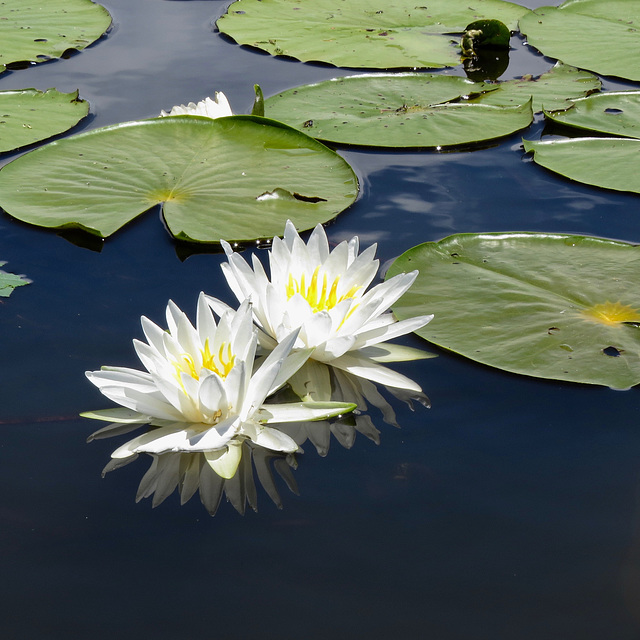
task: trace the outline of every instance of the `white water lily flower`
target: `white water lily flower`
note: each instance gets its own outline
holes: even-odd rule
[[[221,92],[215,92],[215,101],[209,97],[197,103],[190,102],[186,105],[174,106],[169,113],[162,110],[160,114],[161,117],[181,115],[194,115],[208,117],[212,119],[234,115],[225,94]]]
[[[92,436],[104,437],[106,431],[123,431],[123,425],[139,426],[146,423],[158,427],[136,437],[117,449],[111,456],[117,460],[142,453],[159,454],[170,452],[202,452],[212,468],[222,477],[229,478],[234,475],[240,461],[242,444],[246,439],[271,450],[289,452],[297,450],[297,444],[281,431],[268,425],[272,423],[324,418],[352,410],[356,406],[343,403],[324,403],[264,404],[266,398],[281,386],[307,360],[308,352],[291,352],[298,332],[291,332],[269,355],[253,373],[257,341],[250,303],[246,300],[236,312],[227,309],[217,324],[205,297],[201,293],[198,303],[196,328],[171,300],[167,307],[168,332],[162,329],[146,318],[142,317],[142,325],[148,344],[134,339],[134,347],[147,371],[116,367],[104,367],[99,371],[87,372],[87,377],[106,396],[125,408],[85,413],[85,416],[115,422]]]
[[[432,319],[433,315],[425,315],[397,322],[389,309],[409,288],[417,276],[417,271],[401,274],[368,289],[378,270],[379,261],[374,259],[376,244],[359,253],[359,241],[357,236],[330,251],[326,234],[321,224],[316,227],[305,245],[292,223],[287,221],[283,239],[275,237],[269,254],[270,279],[254,254],[252,269],[241,256],[235,253],[227,242],[221,241],[229,261],[221,266],[228,283],[239,301],[250,300],[253,306],[254,319],[259,329],[260,347],[271,351],[295,330],[300,329],[294,348],[313,348],[310,358],[386,385],[420,392],[420,387],[413,381],[378,363],[426,357],[420,351],[386,343],[391,339],[422,327]],[[209,302],[217,313],[228,307],[215,298],[208,297]]]

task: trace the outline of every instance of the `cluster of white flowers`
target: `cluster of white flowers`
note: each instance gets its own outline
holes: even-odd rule
[[[417,273],[401,274],[370,288],[378,269],[374,245],[361,253],[357,236],[330,249],[324,229],[318,224],[305,245],[290,220],[286,225],[283,239],[275,238],[269,253],[270,277],[254,254],[252,267],[223,240],[228,262],[222,265],[223,273],[240,304],[237,310],[202,292],[198,300],[196,327],[171,300],[166,310],[167,331],[143,317],[142,326],[147,342],[134,341],[135,349],[146,371],[117,367],[104,367],[99,371],[86,372],[90,381],[121,407],[82,414],[113,423],[93,434],[92,438],[121,433],[149,424],[152,428],[122,445],[112,455],[111,469],[135,458],[138,453],[203,455],[210,468],[222,478],[233,478],[239,466],[244,442],[287,454],[298,450],[296,440],[271,424],[325,420],[356,409],[354,402],[332,401],[329,388],[309,389],[298,373],[307,362],[315,361],[350,375],[414,393],[422,391],[415,382],[379,363],[423,357],[422,352],[390,344],[386,341],[424,326],[433,316],[423,316],[397,322],[388,308],[412,285]],[[266,399],[289,381],[301,401],[279,405]]]

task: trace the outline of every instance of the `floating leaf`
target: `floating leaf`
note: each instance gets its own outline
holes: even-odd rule
[[[275,55],[287,55],[303,61],[318,61],[340,66],[363,68],[416,68],[454,66],[460,63],[459,48],[449,34],[462,33],[470,22],[484,18],[498,19],[514,30],[518,19],[530,11],[522,6],[500,0],[477,0],[471,5],[465,0],[430,0],[421,4],[415,0],[388,0],[373,3],[369,0],[350,0],[346,3],[335,0],[273,0],[266,2],[259,0],[238,0],[230,5],[227,12],[217,22],[218,29],[241,44],[253,46]]]
[[[393,308],[399,319],[434,312],[435,318],[417,333],[431,342],[479,362],[512,372],[539,377],[603,385],[624,389],[640,383],[640,274],[637,267],[640,256],[640,247],[610,240],[580,236],[534,233],[454,234],[438,242],[429,242],[410,249],[395,261],[387,275],[418,269],[420,274],[412,287]]]
[[[640,66],[637,61],[640,56],[640,4],[635,0],[569,0],[558,7],[543,7],[523,16],[519,22],[520,29],[526,36],[528,43],[546,55],[575,66],[591,70],[602,75],[617,76],[640,82]]]
[[[20,90],[0,92],[0,152],[10,151],[50,137],[67,130],[73,126],[88,114],[89,103],[78,98],[78,92],[63,93],[51,88],[44,92],[33,89]]]
[[[45,2],[33,0],[3,0],[0,4],[0,64],[4,66],[16,62],[41,62],[59,57],[67,50],[81,50],[97,40],[111,25],[111,17],[105,8],[89,0],[49,0]]]
[[[640,173],[638,169],[640,161],[640,140],[625,138],[577,138],[539,141],[523,140],[525,151],[534,153],[534,161],[548,169],[576,181],[609,189],[640,193]]]
[[[508,135],[529,125],[533,117],[529,103],[505,108],[454,101],[468,94],[492,89],[493,85],[474,83],[456,76],[405,73],[407,74],[369,74],[339,78],[288,90],[265,100],[265,109],[268,116],[286,123],[319,139],[344,144],[395,147],[428,147],[465,144]]]
[[[477,103],[504,106],[522,104],[533,97],[533,112],[542,111],[543,107],[547,109],[558,109],[565,108],[570,100],[577,99],[599,90],[602,82],[595,75],[558,62],[551,70],[537,77],[527,75],[520,78],[499,83],[494,91],[483,93],[470,101]]]
[[[598,94],[582,99],[576,99],[570,107],[560,111],[546,111],[545,115],[553,120],[562,124],[613,135],[640,138],[640,91],[624,91],[620,92],[609,92]]]
[[[357,194],[357,180],[350,166],[339,156],[311,138],[280,123],[252,116],[236,116],[214,119],[191,116],[175,116],[115,125],[52,142],[12,161],[0,171],[0,205],[11,215],[23,221],[46,227],[76,227],[106,237],[152,206],[162,202],[166,224],[176,238],[199,242],[216,242],[223,238],[229,240],[246,240],[280,235],[288,218],[300,229],[307,229],[334,217],[353,202]]]
[[[31,283],[32,281],[22,275],[16,275],[0,270],[0,297],[9,297],[16,287],[25,285]],[[6,265],[6,261],[0,261],[0,266]]]

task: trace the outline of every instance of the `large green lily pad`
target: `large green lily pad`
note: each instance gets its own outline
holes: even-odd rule
[[[199,242],[216,242],[223,238],[229,240],[248,240],[280,235],[288,218],[300,229],[307,229],[333,218],[356,199],[357,179],[345,160],[315,140],[280,123],[252,116],[236,116],[214,119],[192,116],[177,116],[114,125],[52,142],[14,160],[0,171],[0,205],[11,215],[27,223],[56,228],[78,228],[106,237],[152,206],[162,202],[165,222],[175,238]]]
[[[570,101],[600,90],[601,83],[598,77],[590,73],[568,65],[557,63],[551,70],[536,77],[528,75],[519,78],[498,83],[495,90],[483,93],[471,100],[471,102],[501,106],[524,104],[530,97],[533,101],[533,112],[541,112],[543,108],[548,110],[565,108]]]
[[[515,31],[518,19],[530,11],[522,6],[500,0],[430,0],[424,3],[413,0],[312,0],[238,0],[230,5],[226,14],[216,21],[219,30],[241,44],[257,47],[274,55],[290,56],[303,61],[318,61],[340,66],[359,68],[417,68],[453,66],[460,63],[459,43],[448,34],[462,33],[468,24],[483,18],[498,19]]]
[[[529,125],[533,117],[529,99],[525,98],[525,104],[504,108],[488,105],[470,104],[460,99],[465,95],[493,90],[494,86],[470,81],[460,77],[425,74],[408,73],[404,74],[370,74],[339,78],[286,91],[265,100],[265,111],[268,116],[282,121],[317,138],[335,143],[387,147],[431,147],[466,144],[508,135]]]
[[[560,111],[545,111],[545,115],[557,122],[567,125],[617,136],[640,138],[640,91],[624,91],[620,92],[606,92],[575,100],[571,106]]]
[[[534,153],[534,162],[548,169],[576,181],[603,188],[640,193],[640,140],[627,138],[574,138],[536,141],[523,140],[525,151]]]
[[[615,76],[640,81],[640,66],[637,61],[640,56],[640,3],[635,0],[569,0],[558,7],[543,7],[523,16],[519,22],[520,29],[526,36],[528,43],[546,55],[561,60],[565,63],[590,70],[602,75]]]
[[[580,236],[534,233],[489,233],[485,234],[459,234],[412,248],[395,261],[386,277],[418,268],[419,276],[411,288],[392,309],[400,319],[433,312],[435,318],[417,333],[430,342],[479,362],[508,371],[537,377],[604,385],[624,390],[640,382],[640,247],[616,241]]]
[[[81,50],[97,40],[111,25],[111,17],[105,8],[89,0],[46,0],[46,2],[34,0],[1,0],[0,5],[0,65],[4,66],[17,62],[41,62],[59,57],[66,51],[72,49]]]
[[[0,152],[5,152],[25,146],[68,130],[88,114],[89,106],[87,101],[79,99],[78,92],[62,93],[54,89],[50,89],[44,92],[33,89],[0,92]]]

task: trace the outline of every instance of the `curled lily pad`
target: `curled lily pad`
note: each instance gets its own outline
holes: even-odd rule
[[[640,140],[627,138],[576,138],[538,141],[523,140],[525,151],[534,153],[534,161],[548,169],[576,181],[603,188],[640,193],[640,173],[637,168],[640,162]]]
[[[33,89],[0,92],[0,152],[13,150],[53,136],[69,129],[88,114],[89,106],[87,101],[79,99],[78,92],[62,93],[54,89],[50,89],[44,92]]]
[[[569,107],[562,110],[554,111],[545,110],[545,115],[555,121],[566,125],[613,135],[640,138],[640,91],[623,91],[621,92],[607,92],[594,95],[581,99],[575,99]]]
[[[522,6],[500,0],[477,0],[472,4],[464,0],[431,0],[422,4],[412,0],[388,0],[376,2],[369,0],[350,0],[346,3],[335,0],[273,0],[266,2],[259,0],[238,0],[230,5],[226,14],[217,21],[218,29],[241,44],[257,47],[274,55],[287,55],[303,61],[318,61],[340,66],[363,68],[418,68],[452,66],[460,63],[458,45],[449,34],[462,33],[470,22],[485,18],[499,19],[511,29],[516,29],[517,19],[530,11]]]
[[[546,55],[560,60],[565,63],[590,70],[602,75],[616,76],[636,81],[640,81],[640,67],[637,62],[640,55],[640,4],[635,0],[569,0],[558,7],[543,7],[523,16],[519,22],[520,30],[526,35],[528,43]]]
[[[484,48],[497,49],[508,49],[509,47],[511,33],[508,27],[503,23],[498,20],[489,19],[473,21],[466,28],[461,41],[461,49],[464,56],[471,56],[475,55],[477,51]]]
[[[476,361],[511,372],[539,377],[602,385],[624,389],[640,383],[640,276],[637,266],[640,256],[640,247],[604,239],[572,235],[533,233],[489,233],[485,234],[457,234],[436,242],[428,242],[411,249],[395,260],[387,276],[415,269],[420,272],[412,288],[394,305],[394,313],[401,319],[425,313],[435,313],[434,320],[416,332],[428,341]]]
[[[0,205],[12,216],[28,223],[55,228],[80,228],[106,238],[139,214],[162,202],[164,218],[170,231],[176,238],[198,242],[217,242],[222,238],[229,240],[248,240],[281,234],[288,218],[300,229],[307,229],[333,218],[356,199],[357,180],[350,166],[338,155],[313,139],[278,122],[251,116],[234,116],[214,119],[192,116],[175,116],[109,126],[49,143],[7,164],[0,172]]]
[[[97,40],[111,25],[111,17],[105,8],[89,0],[49,0],[45,2],[34,0],[3,0],[0,4],[0,64],[5,66],[17,62],[41,62],[59,57],[66,51],[72,49],[81,50]]]
[[[528,75],[519,78],[498,83],[494,87],[494,91],[486,92],[474,97],[471,102],[501,106],[521,104],[532,97],[534,113],[546,110],[567,108],[571,101],[588,95],[601,89],[601,83],[598,77],[588,72],[558,62],[551,70],[536,77]]]
[[[370,74],[338,78],[289,90],[265,100],[265,112],[269,117],[280,120],[319,139],[342,144],[389,147],[430,147],[466,144],[503,136],[528,126],[533,118],[529,99],[525,99],[525,104],[502,108],[490,105],[470,104],[462,100],[464,96],[494,89],[494,85],[470,82],[462,77],[409,73],[405,74]]]

